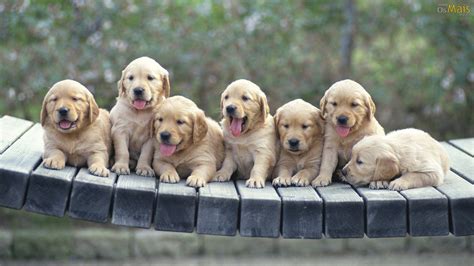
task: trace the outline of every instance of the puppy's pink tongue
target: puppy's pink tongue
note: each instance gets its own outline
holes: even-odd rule
[[[160,144],[160,153],[164,156],[171,156],[176,150],[176,145],[162,144]]]
[[[231,123],[230,128],[232,135],[236,137],[240,136],[242,129],[243,119],[235,118],[233,118]]]
[[[69,129],[71,127],[72,123],[72,122],[65,120],[61,120],[59,123],[60,128],[63,129]]]
[[[343,138],[347,137],[347,136],[350,132],[350,127],[348,127],[336,126],[336,131],[339,136]]]
[[[139,110],[144,109],[146,105],[146,101],[144,100],[134,100],[133,102],[133,106],[137,109]]]

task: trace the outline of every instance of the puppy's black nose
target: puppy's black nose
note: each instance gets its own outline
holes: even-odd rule
[[[298,146],[300,141],[298,139],[292,138],[293,139],[289,139],[288,142],[291,148],[292,147],[296,147]]]
[[[138,96],[142,96],[144,91],[144,89],[140,87],[137,87],[133,89],[133,91],[134,95]]]
[[[160,138],[164,141],[168,141],[170,139],[171,135],[169,132],[165,131],[160,133]]]
[[[66,116],[68,113],[69,109],[65,107],[62,107],[58,109],[59,114],[62,116]]]
[[[226,108],[226,112],[229,114],[233,114],[235,112],[236,108],[236,106],[234,105],[228,105]]]
[[[347,172],[346,168],[343,168],[342,171],[341,171],[344,176],[347,176]]]
[[[342,115],[338,117],[337,116],[337,120],[339,124],[344,125],[347,123],[348,119],[348,117],[343,115]]]

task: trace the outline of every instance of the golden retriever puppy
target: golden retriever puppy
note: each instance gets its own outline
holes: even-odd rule
[[[154,116],[153,127],[153,142],[155,147],[155,151],[153,161],[153,167],[155,171],[160,177],[160,181],[165,182],[174,183],[179,182],[180,177],[187,177],[186,184],[195,187],[203,187],[212,179],[215,174],[217,169],[221,167],[222,162],[224,158],[224,149],[223,134],[219,124],[211,119],[206,117],[203,111],[196,106],[194,102],[182,96],[174,96],[165,100],[162,105],[158,108]]]
[[[443,146],[425,132],[417,129],[405,129],[394,131],[384,136],[368,136],[364,138],[354,146],[352,158],[342,171],[345,176],[346,181],[356,186],[360,186],[370,184],[371,189],[388,188],[394,190],[402,190],[413,188],[428,186],[437,186],[443,183],[444,178],[449,169],[449,160],[448,155]],[[393,179],[398,176],[399,178]]]
[[[44,151],[43,158],[45,167],[55,169],[63,169],[66,163],[73,166],[80,167],[87,165],[90,172],[95,175],[100,176],[109,176],[109,170],[108,169],[109,157],[112,147],[110,135],[111,131],[111,126],[109,118],[109,113],[105,110],[99,109],[92,94],[81,84],[72,80],[63,80],[53,85],[46,95],[42,104],[41,117],[41,123],[44,129]]]
[[[122,71],[122,75],[118,83],[118,90],[119,94],[116,105],[112,109],[110,114],[112,123],[112,136],[115,152],[115,163],[111,169],[118,174],[130,174],[130,168],[135,168],[137,175],[154,176],[154,172],[151,166],[153,154],[153,148],[150,132],[150,128],[153,115],[153,109],[160,105],[165,98],[169,97],[170,91],[169,75],[167,70],[162,67],[154,60],[148,57],[141,57],[134,60]]]
[[[224,139],[226,146],[226,153],[222,168],[216,174],[214,181],[226,181],[230,180],[233,173],[237,170],[239,178],[247,179],[246,186],[254,188],[264,188],[265,182],[271,175],[276,162],[279,148],[275,130],[274,120],[269,111],[266,95],[257,85],[247,80],[242,79],[232,82],[221,95],[221,107],[224,118],[221,122],[224,134]]]
[[[276,177],[273,181],[273,184],[279,186],[288,186],[292,184],[299,186],[308,186],[313,179],[318,175],[321,162],[323,146],[324,120],[322,119],[320,110],[304,100],[298,99],[290,102],[282,106],[276,111],[275,118],[275,123],[280,141],[280,155],[275,170]]]
[[[384,130],[375,118],[376,107],[371,97],[363,87],[358,82],[347,79],[335,83],[326,91],[324,96],[320,102],[320,106],[325,122],[325,130],[323,155],[320,172],[317,178],[312,181],[313,187],[326,186],[331,183],[333,173],[337,167],[341,168],[348,162],[351,157],[352,147],[365,136],[370,135],[384,135]]]

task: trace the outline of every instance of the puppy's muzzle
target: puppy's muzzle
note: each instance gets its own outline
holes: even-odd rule
[[[226,108],[226,110],[227,114],[231,116],[235,114],[237,108],[236,106],[231,104],[232,105],[228,105]]]
[[[299,143],[300,143],[299,139],[293,138],[291,139],[289,139],[288,142],[290,149],[290,150],[297,151],[299,148]]]
[[[141,97],[139,98],[143,97],[144,92],[144,88],[140,87],[137,87],[133,89],[133,92],[136,97]]]
[[[337,117],[337,121],[339,125],[347,125],[347,123],[349,119],[347,116],[342,115]]]
[[[169,143],[170,137],[171,139],[171,134],[167,131],[162,132],[160,134],[160,139],[163,141],[161,142],[168,143]]]
[[[66,107],[62,107],[57,110],[60,116],[63,117],[67,116],[69,112],[69,109]]]

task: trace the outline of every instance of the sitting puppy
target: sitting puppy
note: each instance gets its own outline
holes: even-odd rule
[[[278,151],[278,142],[275,131],[274,120],[270,114],[266,96],[257,85],[247,80],[242,79],[232,82],[221,95],[221,107],[224,118],[221,122],[224,133],[224,139],[226,146],[226,153],[224,162],[222,167],[216,174],[214,181],[226,181],[230,180],[233,173],[237,170],[240,177],[247,179],[246,186],[254,188],[263,188],[268,177],[270,177],[277,159]]]
[[[42,104],[41,117],[41,123],[44,129],[44,151],[43,158],[45,167],[55,169],[63,169],[66,163],[73,166],[80,167],[87,165],[91,173],[98,176],[109,176],[108,166],[110,153],[112,148],[110,136],[111,127],[109,119],[109,113],[105,110],[99,109],[92,94],[81,84],[72,80],[63,80],[53,85],[46,95]]]
[[[347,79],[335,83],[326,91],[324,96],[319,103],[325,120],[325,130],[323,155],[320,172],[317,178],[312,181],[313,187],[326,186],[331,183],[333,173],[338,165],[341,169],[351,158],[352,147],[365,136],[370,135],[384,135],[384,131],[374,116],[376,108],[374,103],[371,97],[361,85],[354,81]]]
[[[115,152],[115,163],[111,169],[118,174],[130,174],[130,168],[135,168],[137,175],[154,176],[154,172],[151,166],[153,151],[150,132],[150,127],[153,114],[153,109],[160,105],[165,98],[170,96],[170,88],[168,72],[153,59],[146,57],[141,57],[134,60],[122,71],[122,75],[118,83],[118,88],[119,96],[116,104],[112,109],[110,114],[112,123],[112,136]]]
[[[195,187],[203,187],[210,181],[220,167],[224,158],[224,145],[222,131],[218,123],[205,116],[204,112],[200,109],[190,100],[181,96],[175,96],[166,99],[156,112],[153,123],[153,141],[155,149],[153,161],[153,167],[155,171],[160,177],[160,181],[174,183],[179,182],[180,177],[188,176],[186,182],[187,185]]]
[[[343,172],[346,181],[356,186],[370,184],[371,189],[388,188],[394,190],[402,190],[426,186],[437,186],[443,183],[444,178],[449,169],[449,159],[447,153],[440,143],[439,143],[428,134],[420,130],[414,129],[405,129],[403,130],[394,131],[384,136],[369,136],[364,138],[354,146],[352,157],[348,164],[344,167]],[[397,176],[401,175],[398,179],[392,180]]]
[[[275,173],[277,177],[273,180],[273,184],[279,186],[288,186],[292,184],[299,186],[307,186],[318,175],[322,156],[324,124],[320,110],[309,103],[299,99],[290,102],[282,106],[276,111],[275,118],[275,123],[279,137],[281,146],[279,159],[275,169]]]

